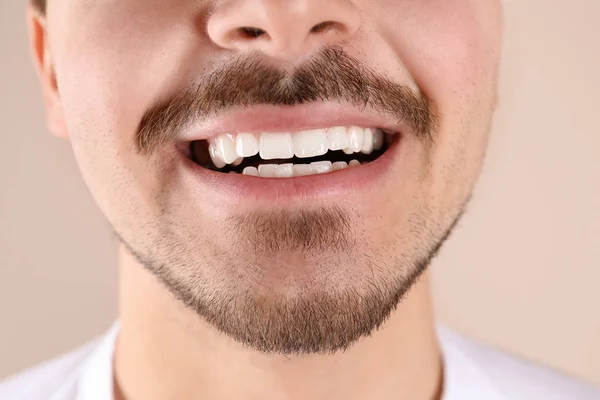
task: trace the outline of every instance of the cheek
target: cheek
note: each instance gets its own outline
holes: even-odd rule
[[[169,11],[156,4],[151,6],[152,1],[108,0],[94,3],[84,10],[82,5],[74,5],[71,9],[55,10],[70,17],[64,21],[54,21],[58,28],[51,31],[55,65],[64,115],[76,157],[88,186],[101,198],[121,189],[116,186],[121,181],[125,181],[124,185],[134,185],[129,191],[138,186],[138,193],[151,193],[150,186],[154,184],[143,164],[137,158],[134,137],[143,113],[161,96],[183,85],[176,79],[185,79],[185,74],[176,69],[183,65],[190,65],[183,59],[189,54],[200,54],[191,50],[195,42],[188,37],[194,34],[181,24],[173,22],[179,17],[181,1],[169,1]]]
[[[496,81],[501,43],[501,10],[498,0],[437,0],[405,1],[393,8],[391,3],[398,4],[395,0],[389,0],[389,9],[395,9],[398,14],[385,17],[384,35],[426,96],[431,100],[440,119],[440,127],[435,145],[429,153],[428,182],[428,197],[452,202],[454,208],[468,196],[479,173],[489,134],[489,126],[496,97]]]
[[[446,107],[445,100],[454,97],[473,97],[474,93],[480,90],[480,86],[489,83],[489,72],[495,69],[498,56],[500,32],[500,9],[497,0],[438,0],[404,1],[398,6],[396,0],[387,0],[388,4],[385,10],[395,10],[395,14],[391,15],[387,11],[385,16],[378,16],[383,22],[383,34],[424,92],[439,106]]]
[[[56,70],[67,123],[75,140],[101,141],[112,140],[120,151],[130,151],[129,146],[143,114],[153,103],[182,85],[181,80],[186,80],[186,72],[181,70],[182,66],[193,68],[185,59],[195,53],[196,58],[194,35],[181,19],[182,7],[187,3],[179,0],[169,1],[168,8],[163,0],[147,0],[143,2],[130,0],[106,0],[89,5],[73,5],[64,27],[55,34],[59,48],[56,52]],[[111,136],[106,137],[105,132],[112,132]]]

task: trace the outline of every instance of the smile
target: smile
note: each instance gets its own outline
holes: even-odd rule
[[[392,180],[408,180],[407,173],[417,160],[418,152],[413,143],[410,127],[401,122],[344,104],[332,103],[314,103],[295,107],[275,107],[267,105],[235,110],[187,127],[180,131],[176,146],[183,162],[185,172],[182,176],[194,196],[218,195],[221,200],[236,204],[236,207],[250,207],[253,201],[281,206],[292,203],[305,202],[311,199],[318,201],[339,201],[343,198],[369,198],[375,189],[384,187]],[[393,166],[399,169],[393,177],[390,173]]]
[[[357,126],[335,126],[331,127],[288,132],[241,133],[234,134],[228,133],[218,135],[208,140],[197,140],[190,143],[189,153],[192,160],[197,164],[205,168],[222,173],[232,173],[264,178],[288,178],[324,174],[351,168],[372,162],[379,158],[393,142],[396,135],[378,128],[365,128]]]

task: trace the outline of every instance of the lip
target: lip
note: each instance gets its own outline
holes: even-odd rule
[[[313,103],[294,106],[281,106],[261,105],[248,108],[237,108],[231,109],[221,114],[216,118],[209,118],[202,122],[200,129],[196,124],[183,129],[177,140],[184,143],[199,140],[207,140],[224,133],[233,133],[292,132],[310,129],[324,128],[336,126],[358,126],[366,128],[379,128],[389,132],[401,132],[409,130],[403,123],[388,116],[347,104],[327,102],[323,103]]]
[[[304,105],[288,107],[260,106],[242,109],[233,109],[214,118],[202,122],[202,128],[191,127],[182,131],[178,139],[177,147],[185,170],[186,179],[194,191],[206,192],[207,188],[220,197],[234,203],[246,204],[253,201],[273,205],[283,205],[311,200],[326,201],[335,201],[345,197],[351,197],[361,193],[369,193],[378,187],[387,176],[394,159],[403,156],[404,144],[409,127],[388,116],[380,115],[349,105],[337,103],[313,103]],[[383,154],[374,161],[355,167],[329,173],[288,178],[263,178],[234,173],[223,173],[202,167],[192,160],[189,153],[190,142],[198,140],[208,140],[220,134],[227,133],[295,132],[300,130],[352,125],[356,126],[377,128],[396,134],[397,138]]]
[[[353,196],[360,192],[367,193],[372,192],[388,174],[393,161],[396,157],[402,157],[404,137],[400,135],[381,156],[374,161],[358,166],[324,174],[312,175],[289,178],[263,178],[234,173],[222,173],[205,168],[197,164],[183,153],[179,152],[191,186],[205,192],[207,186],[219,195],[234,202],[238,201],[246,203],[253,201],[275,205],[284,205],[296,202],[305,202],[309,200],[338,200],[344,197]]]

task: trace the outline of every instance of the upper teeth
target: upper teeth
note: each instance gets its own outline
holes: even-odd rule
[[[277,159],[306,158],[324,155],[330,150],[342,150],[347,154],[362,152],[369,155],[373,150],[378,150],[382,148],[384,141],[384,133],[379,129],[363,128],[355,126],[347,127],[339,126],[328,128],[307,130],[297,132],[263,133],[258,136],[250,133],[239,133],[235,135],[227,133],[210,140],[209,149],[210,157],[217,168],[222,168],[228,164],[239,165],[244,157],[250,157],[260,154],[261,159],[268,160]]]

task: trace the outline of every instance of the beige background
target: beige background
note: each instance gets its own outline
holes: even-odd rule
[[[600,101],[600,2],[596,0],[506,0],[506,53],[502,70],[501,101],[487,163],[469,211],[435,265],[435,290],[439,319],[459,331],[600,384]],[[27,53],[23,1],[7,0],[0,1],[0,200],[0,379],[25,367],[70,349],[108,327],[116,312],[116,253],[112,234],[84,186],[67,143],[53,138],[46,133],[40,96]]]

